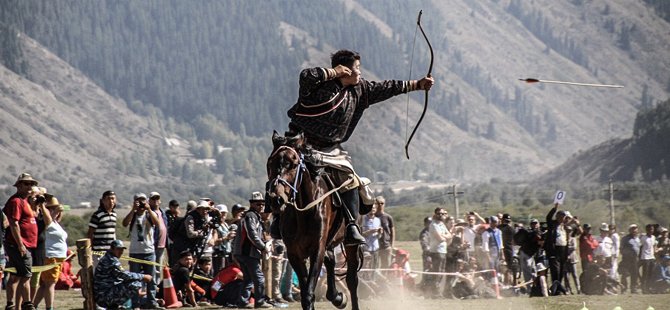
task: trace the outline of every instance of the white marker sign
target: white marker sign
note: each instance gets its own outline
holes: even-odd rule
[[[565,191],[562,191],[558,190],[555,196],[554,203],[555,204],[557,203],[562,205],[564,201],[565,197]]]

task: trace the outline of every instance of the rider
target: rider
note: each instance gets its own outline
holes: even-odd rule
[[[331,68],[323,68],[319,67],[305,69],[300,73],[298,102],[287,112],[290,120],[288,135],[304,134],[306,142],[313,150],[332,154],[347,155],[340,145],[349,139],[365,110],[373,104],[383,101],[397,95],[417,90],[429,90],[435,81],[429,75],[419,80],[402,81],[398,80],[390,80],[375,82],[361,78],[361,70],[360,55],[356,52],[348,50],[340,50],[331,55]],[[347,221],[347,226],[345,238],[345,245],[365,244],[365,239],[361,236],[359,227],[355,224],[359,213],[359,195],[357,187],[349,186],[340,191],[340,198],[348,210],[345,214]],[[276,238],[278,234],[278,220],[274,220],[271,231]],[[352,160],[346,155],[349,164]]]

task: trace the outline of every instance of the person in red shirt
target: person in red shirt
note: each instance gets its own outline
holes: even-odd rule
[[[579,238],[579,247],[580,257],[582,265],[582,270],[586,270],[589,264],[593,262],[593,252],[599,245],[598,241],[594,239],[590,232],[592,227],[588,224],[583,224],[582,228],[582,232]]]
[[[213,280],[210,290],[211,299],[218,305],[225,306],[232,306],[236,307],[238,303],[241,290],[243,286],[243,273],[235,261],[233,263],[220,270],[219,272]]]
[[[9,226],[5,237],[6,253],[9,259],[9,266],[16,268],[16,273],[11,276],[7,284],[7,305],[6,309],[14,309],[14,304],[21,305],[21,309],[34,309],[30,297],[30,283],[32,263],[32,258],[30,250],[37,247],[38,231],[37,225],[33,211],[28,201],[33,186],[37,186],[38,182],[29,173],[22,173],[18,178],[14,185],[17,189],[16,193],[8,199],[3,210],[9,222]]]

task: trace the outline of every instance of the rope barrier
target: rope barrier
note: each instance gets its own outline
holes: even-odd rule
[[[72,253],[72,254],[64,259],[63,262],[55,263],[47,265],[39,266],[32,266],[31,268],[31,272],[37,273],[46,271],[57,267],[64,263],[64,262],[70,260],[74,255],[75,257],[76,253]],[[14,267],[10,267],[5,269],[2,271],[9,273],[16,273],[16,268]]]

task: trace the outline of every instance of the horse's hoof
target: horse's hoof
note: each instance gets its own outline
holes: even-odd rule
[[[347,307],[347,303],[348,303],[346,294],[342,293],[343,292],[338,292],[336,297],[332,300],[332,304],[337,308],[340,309],[344,309]]]

